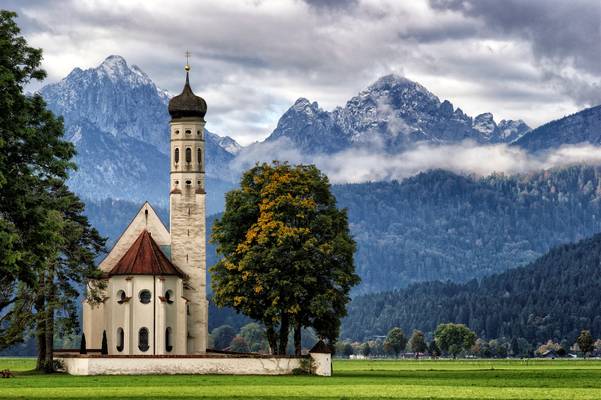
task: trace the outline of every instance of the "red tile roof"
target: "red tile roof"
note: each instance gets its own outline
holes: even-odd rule
[[[144,230],[119,261],[108,274],[109,276],[118,275],[175,275],[184,278],[185,274],[178,268],[166,257],[147,230]]]

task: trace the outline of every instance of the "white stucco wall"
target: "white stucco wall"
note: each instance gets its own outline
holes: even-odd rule
[[[209,357],[197,358],[186,358],[166,357],[158,358],[136,357],[118,358],[111,357],[101,358],[76,357],[63,359],[67,372],[73,375],[135,375],[144,374],[220,374],[243,375],[282,375],[291,374],[295,368],[300,368],[303,358],[239,358],[229,357],[213,358]],[[325,367],[324,362],[326,358],[320,358],[320,367],[315,369],[314,373],[318,375],[331,376],[331,366]],[[330,356],[319,354],[319,356]]]

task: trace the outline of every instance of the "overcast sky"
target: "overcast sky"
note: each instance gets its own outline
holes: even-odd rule
[[[185,49],[192,52],[192,82],[194,90],[208,101],[207,128],[222,135],[228,134],[244,144],[264,138],[273,130],[279,117],[298,97],[305,97],[329,110],[345,102],[380,76],[390,73],[397,73],[419,82],[442,99],[448,99],[472,116],[489,111],[494,113],[496,120],[521,118],[533,127],[589,106],[601,104],[601,0],[421,0],[402,1],[358,0],[344,1],[290,0],[186,1],[116,0],[3,0],[3,7],[17,11],[23,33],[31,45],[44,49],[44,66],[48,73],[47,83],[58,81],[76,67],[85,68],[94,67],[110,54],[117,54],[144,70],[162,88],[174,93],[181,91]]]

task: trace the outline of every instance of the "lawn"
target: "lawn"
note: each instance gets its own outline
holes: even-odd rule
[[[532,360],[526,361],[504,360],[370,361],[365,360],[345,361],[334,361],[334,377],[290,376],[192,376],[188,375],[75,377],[63,374],[43,375],[27,372],[35,365],[32,359],[0,359],[0,369],[9,368],[16,372],[16,379],[0,379],[0,398],[21,399],[168,399],[179,398],[226,399],[230,398],[247,399],[375,399],[379,398],[428,399],[601,399],[601,360]]]

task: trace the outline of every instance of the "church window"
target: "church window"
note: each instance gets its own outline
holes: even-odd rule
[[[141,351],[146,352],[149,348],[149,332],[147,328],[141,328],[139,331],[138,343],[138,347]]]
[[[175,163],[178,163],[179,161],[179,148],[175,148],[174,155],[174,159]]]
[[[187,185],[191,185],[191,181],[189,180],[187,180],[186,183]]]
[[[197,135],[200,135],[201,133],[201,131],[199,130],[197,130]]]
[[[152,296],[150,291],[148,290],[142,290],[139,294],[139,298],[141,303],[143,304],[147,304],[150,303],[151,299]]]
[[[186,148],[185,153],[186,163],[191,163],[192,159],[192,152],[190,147]]]
[[[175,130],[175,134],[179,134],[179,130]]]
[[[198,148],[197,151],[197,158],[198,164],[201,164],[202,162],[202,153],[200,148]]]
[[[165,293],[165,300],[168,304],[172,304],[173,302],[173,294],[172,290],[167,290]]]
[[[116,342],[117,344],[116,348],[118,352],[122,352],[124,349],[124,331],[122,328],[118,328],[117,331],[117,338]]]
[[[171,327],[167,327],[165,333],[165,349],[167,352],[171,352],[173,348],[172,343],[172,331]]]
[[[185,133],[189,135],[190,133],[191,135],[191,130],[186,130]]]
[[[124,303],[127,299],[125,292],[123,290],[119,290],[117,293],[117,302],[120,304]]]

